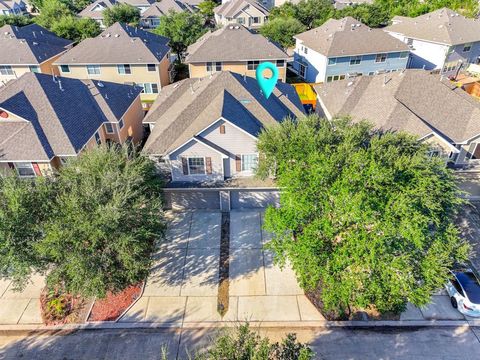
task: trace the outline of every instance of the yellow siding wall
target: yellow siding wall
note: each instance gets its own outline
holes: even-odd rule
[[[125,83],[157,83],[160,92],[161,87],[167,85],[169,81],[168,76],[168,68],[169,60],[165,56],[161,63],[157,64],[157,71],[148,71],[147,64],[137,64],[139,65],[130,64],[131,74],[127,74],[123,75],[118,73],[117,65],[100,65],[100,75],[88,75],[86,65],[69,65],[70,69],[69,73],[60,72],[60,75],[71,78],[100,80],[124,84]],[[153,101],[159,94],[141,94],[141,101]],[[166,78],[163,78],[165,71],[165,65],[167,69]]]
[[[143,137],[143,127],[142,122],[144,115],[140,98],[137,98],[136,100],[128,110],[123,117],[124,123],[124,127],[120,131],[120,142],[123,143],[128,137],[132,137],[135,144],[139,143]]]
[[[255,70],[248,70],[247,62],[222,62],[222,70],[229,71],[243,75],[246,75],[250,77],[256,77],[256,73]],[[205,77],[211,74],[206,70],[206,63],[195,63],[193,64],[189,64],[189,72],[190,78],[198,78]],[[286,66],[283,67],[277,67],[279,74],[279,80],[286,82]],[[270,73],[267,69],[263,74],[267,77]]]

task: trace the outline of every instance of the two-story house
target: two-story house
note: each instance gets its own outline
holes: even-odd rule
[[[33,24],[21,27],[6,25],[0,28],[0,87],[9,81],[17,78],[27,72],[37,72],[49,74],[57,74],[57,68],[52,64],[58,57],[69,49],[72,45],[71,41],[59,37],[42,27],[36,24]]]
[[[308,82],[312,83],[327,82],[363,75],[372,75],[380,73],[402,70],[406,68],[409,56],[409,47],[399,40],[389,36],[380,29],[372,29],[351,17],[346,17],[340,20],[330,19],[321,26],[295,36],[296,44],[294,55],[294,68],[299,75]]]
[[[145,110],[147,110],[162,88],[170,83],[170,76],[171,64],[169,59],[170,49],[168,45],[169,39],[149,32],[120,23],[116,23],[107,29],[95,38],[86,39],[57,59],[55,63],[59,68],[61,76],[82,79],[93,79],[131,85],[137,85],[143,88],[141,98]]]
[[[192,78],[204,77],[220,71],[229,71],[248,76],[255,77],[256,69],[261,62],[273,62],[278,68],[280,81],[285,81],[286,77],[286,66],[289,56],[276,44],[259,34],[255,33],[240,25],[228,25],[220,29],[206,34],[195,43],[188,47],[187,54],[185,62],[189,65],[189,73]]]
[[[427,71],[415,69],[409,69],[399,72],[373,76],[364,76],[353,79],[321,84],[314,86],[318,96],[317,112],[329,119],[336,116],[350,116],[354,121],[369,120],[379,129],[396,131],[404,131],[415,135],[420,141],[428,143],[431,147],[430,155],[444,158],[456,166],[478,166],[480,159],[480,102],[446,79],[441,79]]]
[[[443,8],[433,12],[413,18],[397,16],[393,18],[392,24],[384,29],[388,33],[408,45],[412,54],[409,68],[422,68],[428,70],[438,70],[447,76],[455,76],[460,67],[465,68],[472,63],[477,65],[480,61],[480,21],[476,19],[469,19],[447,8]]]
[[[144,12],[141,15],[140,23],[142,27],[149,29],[153,29],[159,26],[161,17],[167,15],[170,11],[177,12],[181,12],[185,11],[194,12],[193,8],[188,4],[182,1],[178,0],[162,0],[159,2],[155,2]]]
[[[239,24],[251,29],[258,29],[267,21],[269,13],[266,7],[254,0],[231,0],[218,6],[214,10],[215,21],[218,25],[225,26],[231,24]]]
[[[100,26],[103,30],[105,28],[103,12],[104,10],[112,8],[118,2],[115,0],[95,0],[95,1],[86,6],[77,16],[85,18],[90,18],[96,21]]]
[[[274,125],[286,118],[298,116],[303,113],[303,107],[292,85],[279,82],[268,100],[262,95],[255,79],[230,72],[218,72],[207,78],[189,79],[168,86],[161,93],[145,118],[143,123],[150,126],[151,133],[144,147],[146,153],[163,161],[170,172],[172,181],[195,183],[209,182],[216,183],[232,177],[251,177],[259,159],[256,143],[259,134],[264,127]]]
[[[22,15],[27,13],[27,5],[24,1],[20,0],[1,0],[0,3],[0,15]]]
[[[137,143],[143,139],[143,130],[142,121],[144,114],[139,96],[142,89],[137,87],[94,80],[83,80],[64,78],[38,73],[26,73],[18,79],[9,83],[0,89],[0,171],[10,169],[14,170],[22,177],[44,176],[50,174],[53,169],[57,168],[70,157],[76,156],[82,151],[98,144],[110,142],[123,143],[128,140]]]

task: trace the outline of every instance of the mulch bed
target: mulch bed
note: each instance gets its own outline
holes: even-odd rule
[[[88,321],[116,321],[119,316],[133,303],[140,297],[142,290],[143,282],[131,286],[120,292],[116,293],[108,292],[106,298],[95,300],[92,310],[88,319]]]
[[[229,308],[229,256],[230,240],[229,236],[230,232],[230,217],[229,213],[223,212],[222,215],[221,238],[220,249],[219,276],[219,281],[217,301],[217,309],[222,317],[226,314]]]
[[[49,293],[45,290],[41,292],[40,300],[41,314],[44,324],[48,326],[69,324],[72,323],[83,323],[86,315],[90,301],[79,296],[74,296],[70,294],[61,294],[61,295]],[[52,298],[56,298],[64,310],[63,316],[55,315],[49,308],[47,304]]]

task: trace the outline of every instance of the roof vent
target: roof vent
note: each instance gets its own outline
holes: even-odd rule
[[[112,35],[109,33],[108,33],[104,36],[108,38]]]
[[[232,30],[233,28],[234,30],[234,26],[232,25],[231,24],[228,28]]]
[[[114,35],[116,38],[120,37],[120,34],[116,34]]]
[[[98,81],[97,84],[98,87],[103,88],[104,86],[104,84],[102,82]]]
[[[240,28],[240,27],[238,25],[233,28],[238,29]]]

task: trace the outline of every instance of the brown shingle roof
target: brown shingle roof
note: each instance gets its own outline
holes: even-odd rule
[[[221,15],[228,18],[233,17],[236,15],[246,7],[251,6],[255,8],[261,12],[266,16],[270,15],[269,14],[268,10],[261,4],[254,0],[231,0],[221,5],[217,6],[214,10],[215,14]]]
[[[63,55],[54,63],[59,64],[136,64],[159,63],[166,55],[170,51],[170,47],[167,45],[169,40],[165,37],[120,23],[115,23],[104,31],[98,36],[94,38],[86,39]]]
[[[188,47],[187,52],[186,63],[204,62],[211,61],[232,61],[288,59],[289,57],[277,44],[273,43],[261,35],[253,32],[240,25],[228,25],[216,31],[207,33],[195,43]]]
[[[35,65],[40,64],[66,50],[73,42],[59,37],[42,27],[36,24],[32,24],[22,27],[6,25],[0,28],[0,64],[11,65],[17,64],[20,65]]]
[[[350,115],[355,120],[366,119],[373,122],[377,127],[387,130],[403,130],[416,135],[421,138],[434,132],[455,143],[461,143],[480,134],[480,103],[471,101],[458,92],[448,83],[440,81],[438,77],[422,70],[405,70],[407,71],[380,75],[360,77],[354,80],[342,80],[315,86],[319,98],[331,115]]]
[[[191,6],[181,1],[175,0],[163,0],[159,2],[156,2],[149,7],[141,16],[143,18],[154,18],[166,15],[171,11],[177,12],[188,11],[193,11]]]
[[[398,16],[393,18],[393,24],[383,29],[386,31],[400,33],[408,37],[439,43],[450,45],[454,45],[472,42],[480,41],[480,20],[476,19],[469,19],[447,8],[443,8],[414,18],[402,17]]]
[[[295,38],[301,40],[305,46],[327,57],[334,56],[343,56],[403,51],[409,51],[408,45],[378,29],[372,29],[351,17],[346,17],[340,20],[330,19],[321,26],[302,33],[295,36]]]
[[[288,116],[297,116],[303,113],[303,108],[295,91],[292,86],[279,82],[271,97],[267,100],[262,96],[255,79],[228,72],[221,72],[208,77],[200,79],[187,79],[163,88],[145,119],[143,123],[154,123],[155,126],[143,149],[150,154],[165,155],[180,146],[216,120],[221,116],[233,122],[238,126],[255,136],[261,127],[271,125],[281,121]]]
[[[96,0],[83,9],[78,15],[81,17],[86,17],[94,19],[103,19],[103,10],[110,8],[111,8],[118,3],[114,0]],[[99,10],[93,10],[98,7]]]

